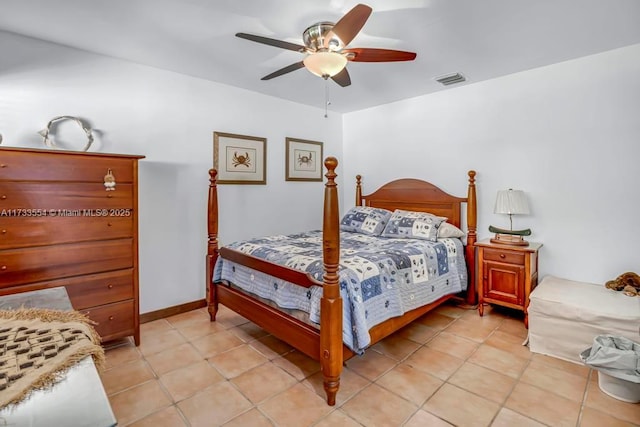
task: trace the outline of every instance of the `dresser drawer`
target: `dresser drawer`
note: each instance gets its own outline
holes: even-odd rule
[[[513,264],[524,265],[524,253],[517,253],[509,251],[504,251],[499,249],[495,249],[483,248],[484,259],[486,260],[495,261]]]
[[[115,240],[48,246],[0,251],[0,287],[5,287],[101,272],[119,270],[133,267],[134,251],[134,243],[132,238]]]
[[[122,301],[134,298],[133,269],[129,269],[121,271],[85,276],[81,278],[67,279],[66,288],[73,306],[77,310],[81,310],[90,307]]]
[[[133,236],[133,210],[115,210],[111,212],[120,216],[82,216],[76,217],[70,216],[50,217],[46,216],[24,217],[0,217],[0,250],[12,248],[18,248],[87,241],[126,238]]]
[[[63,153],[52,151],[16,151],[0,150],[0,180],[33,181],[55,181],[102,182],[110,168],[117,184],[122,183],[132,183],[134,179],[134,160],[129,158],[107,157],[102,157],[94,155],[67,153]]]
[[[94,327],[104,342],[119,337],[133,335],[135,330],[135,305],[133,300],[130,300],[82,310],[80,311],[85,314],[93,321],[97,323]]]
[[[133,208],[133,190],[131,184],[121,184],[117,186],[115,191],[106,191],[104,186],[100,183],[36,183],[30,182],[8,183],[0,181],[0,217],[26,216],[29,211],[24,212],[20,209],[27,209],[36,210],[37,215],[60,216],[72,216],[97,215],[103,212],[83,212],[83,210],[101,210]],[[44,212],[37,212],[38,208]]]
[[[133,277],[134,273],[133,269],[126,269],[126,270],[75,277],[42,282],[33,283],[11,287],[6,287],[0,288],[0,296],[26,292],[57,287],[65,287],[74,309],[81,310],[90,307],[122,301],[134,298],[135,293],[134,288]]]

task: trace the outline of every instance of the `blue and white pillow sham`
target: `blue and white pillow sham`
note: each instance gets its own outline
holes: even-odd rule
[[[340,227],[341,231],[345,231],[359,233],[374,236],[379,236],[384,229],[393,213],[385,209],[362,206],[355,206],[348,211],[341,220]]]
[[[399,238],[410,238],[421,239],[436,242],[439,227],[448,218],[436,216],[431,213],[407,211],[397,209],[393,213],[381,235],[382,237]]]

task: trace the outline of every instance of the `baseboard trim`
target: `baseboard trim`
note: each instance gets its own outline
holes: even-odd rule
[[[195,301],[186,303],[150,312],[141,314],[140,317],[140,322],[141,324],[172,316],[208,306],[205,299]]]

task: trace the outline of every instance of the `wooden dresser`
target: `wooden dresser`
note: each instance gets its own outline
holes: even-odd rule
[[[103,341],[129,336],[139,345],[138,239],[137,170],[139,156],[12,148],[0,148],[0,295],[5,295],[60,286],[65,286],[74,309],[84,313],[97,323],[95,327]],[[115,187],[110,191],[105,184],[105,176],[110,172],[115,179]]]

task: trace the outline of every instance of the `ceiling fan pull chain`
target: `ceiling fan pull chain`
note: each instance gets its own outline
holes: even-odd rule
[[[329,90],[328,79],[325,79],[325,112],[324,117],[327,118],[328,116],[328,106],[330,105],[329,96]]]

